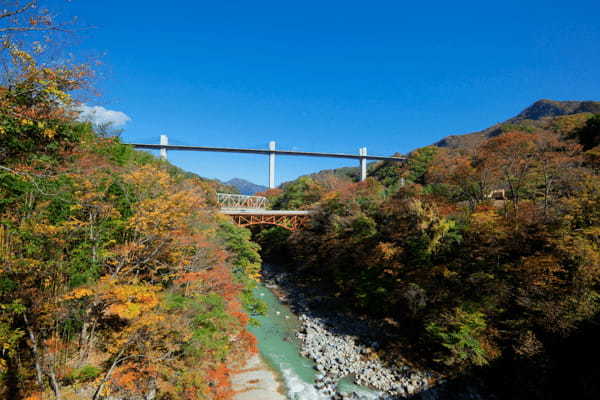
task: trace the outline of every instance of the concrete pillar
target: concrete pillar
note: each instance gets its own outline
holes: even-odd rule
[[[361,157],[360,160],[360,165],[361,175],[360,180],[362,181],[366,180],[367,174],[367,160],[365,157]],[[359,155],[362,156],[367,156],[367,148],[365,147],[361,147],[363,148],[359,148]]]
[[[269,156],[269,189],[271,189],[275,188],[275,153],[270,151]],[[276,142],[274,141],[270,141],[269,144],[269,150],[275,150],[276,148]]]
[[[161,148],[160,151],[160,158],[165,161],[168,159],[167,154],[167,149],[165,148]],[[168,136],[166,135],[162,135],[161,133],[160,138],[160,145],[168,145]]]

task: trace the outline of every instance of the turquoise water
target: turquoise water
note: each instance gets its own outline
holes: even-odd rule
[[[291,400],[319,400],[328,398],[323,396],[313,387],[316,373],[313,362],[299,354],[299,343],[293,334],[300,323],[295,315],[264,285],[260,284],[256,289],[256,294],[269,305],[266,315],[256,317],[260,324],[259,326],[251,326],[250,331],[258,338],[258,345],[262,356],[272,369],[276,371],[284,384],[287,397]],[[373,398],[373,391],[353,385],[349,380],[345,380],[338,386],[341,391],[355,391]]]

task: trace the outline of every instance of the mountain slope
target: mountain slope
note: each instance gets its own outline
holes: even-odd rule
[[[240,194],[247,195],[253,195],[256,193],[264,191],[268,189],[266,186],[259,185],[243,179],[238,178],[234,178],[224,183],[227,185],[235,187],[239,192]]]
[[[574,119],[583,121],[593,114],[600,113],[600,102],[596,101],[558,101],[543,99],[537,101],[514,117],[485,129],[481,131],[458,135],[450,135],[435,143],[434,146],[453,148],[466,148],[475,146],[482,142],[488,138],[500,135],[505,132],[512,130],[528,131],[532,132],[536,130],[552,128],[561,123],[561,117],[575,115],[579,116]]]
[[[456,150],[470,148],[478,145],[487,139],[511,131],[519,131],[534,132],[547,129],[557,131],[562,133],[571,132],[574,128],[583,126],[590,117],[595,114],[600,114],[600,101],[558,101],[543,99],[537,101],[512,118],[480,131],[465,134],[448,136],[432,145]],[[323,170],[306,175],[314,180],[326,179],[331,176],[344,180],[358,181],[360,172],[358,167],[343,167]],[[381,161],[368,163],[368,176],[381,176],[381,171],[391,164]],[[297,180],[282,183],[283,188]],[[401,155],[395,152],[395,156]]]

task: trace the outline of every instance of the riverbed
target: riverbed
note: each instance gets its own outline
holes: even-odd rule
[[[333,395],[324,393],[319,387],[317,377],[322,375],[314,361],[301,355],[301,342],[298,338],[298,332],[302,327],[302,323],[287,305],[283,304],[270,288],[262,282],[256,289],[256,295],[268,304],[268,310],[265,315],[255,317],[259,325],[250,327],[250,331],[257,337],[261,358],[275,374],[280,382],[279,392],[283,392],[287,399],[294,400],[320,400],[331,399]],[[378,397],[378,393],[365,387],[356,386],[348,379],[341,379],[336,386],[336,393],[356,393],[352,398],[369,399],[374,399]]]

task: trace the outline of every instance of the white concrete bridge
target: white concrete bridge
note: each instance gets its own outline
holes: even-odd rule
[[[406,162],[406,157],[395,157],[368,155],[366,146],[359,148],[359,155],[337,153],[307,152],[300,151],[280,150],[276,150],[276,143],[273,141],[269,142],[268,149],[229,148],[217,147],[195,146],[169,145],[167,135],[161,135],[160,140],[160,144],[147,144],[131,143],[135,148],[160,150],[161,158],[166,160],[168,156],[168,151],[193,151],[216,152],[256,154],[269,155],[269,188],[275,188],[275,155],[290,156],[297,156],[320,157],[335,158],[354,159],[359,161],[360,169],[361,173],[360,178],[362,182],[367,178],[367,160],[374,160],[398,162]]]

